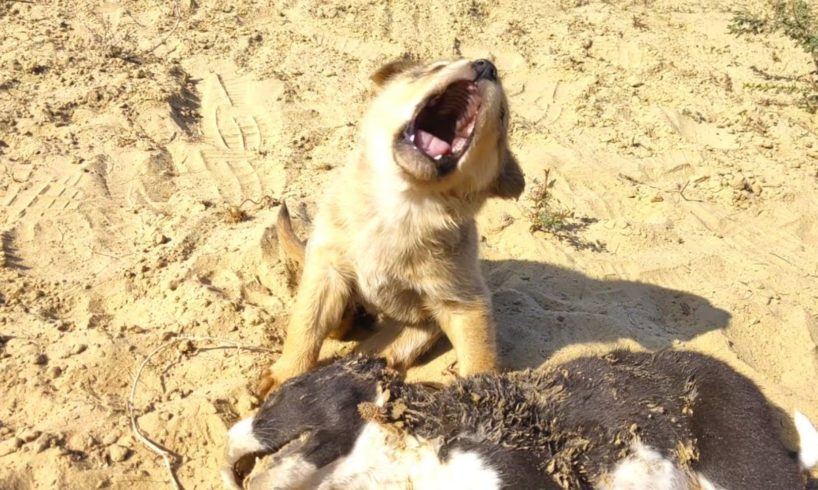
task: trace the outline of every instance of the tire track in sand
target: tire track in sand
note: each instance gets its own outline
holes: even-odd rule
[[[12,220],[19,220],[27,217],[37,219],[42,218],[47,213],[68,209],[76,208],[82,195],[82,191],[78,186],[83,176],[83,172],[79,171],[61,176],[53,176],[39,179],[30,187],[19,185],[13,190],[9,192],[3,206],[10,210],[10,216]]]

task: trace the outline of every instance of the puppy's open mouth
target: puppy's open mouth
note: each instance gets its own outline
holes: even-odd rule
[[[456,163],[466,151],[471,143],[481,102],[477,84],[468,80],[462,80],[450,84],[443,93],[431,97],[423,104],[415,117],[407,126],[403,135],[405,140],[426,156],[438,163]]]

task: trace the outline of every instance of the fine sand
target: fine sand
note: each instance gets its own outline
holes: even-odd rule
[[[148,356],[133,398],[133,414],[142,432],[174,455],[176,474],[185,488],[216,488],[226,428],[258,405],[250,390],[261,368],[276,359],[292,300],[271,229],[281,198],[293,204],[299,233],[305,233],[316,199],[354,145],[358,120],[371,93],[368,75],[383,62],[407,53],[422,57],[493,57],[513,106],[511,140],[531,186],[550,168],[552,209],[571,211],[559,233],[530,232],[531,199],[489,203],[479,216],[484,273],[493,295],[503,365],[518,369],[623,345],[637,349],[688,348],[718,356],[754,380],[786,413],[798,408],[818,423],[818,118],[795,106],[793,97],[748,89],[748,84],[804,76],[814,67],[808,56],[784,36],[738,38],[727,31],[732,9],[752,5],[749,1],[672,0],[607,2],[598,0],[317,1],[135,0],[118,2],[5,0],[0,11],[0,488],[172,489],[163,461],[133,436],[128,408],[133,379]],[[416,379],[449,379],[454,353],[443,342],[409,374]],[[325,355],[353,348],[354,341],[327,343]]]

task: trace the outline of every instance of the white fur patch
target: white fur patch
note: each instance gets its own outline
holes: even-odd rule
[[[603,490],[689,490],[687,476],[672,462],[666,459],[659,453],[653,449],[636,441],[632,448],[632,453],[626,458],[618,463],[609,480],[599,487]]]
[[[438,457],[439,446],[433,442],[394,432],[374,422],[368,422],[364,426],[349,455],[334,464],[332,468],[322,473],[321,484],[316,487],[320,490],[368,490],[393,489],[434,490],[452,488],[472,490],[494,490],[500,487],[500,477],[477,453],[453,451],[445,464]],[[379,396],[375,405],[383,406],[383,397]]]
[[[803,468],[810,469],[818,465],[818,432],[806,416],[796,410],[794,414],[794,424],[799,436],[799,460]]]
[[[261,443],[253,434],[252,427],[253,417],[248,417],[235,424],[228,432],[228,437],[227,446],[225,451],[226,467],[221,470],[221,474],[223,482],[227,488],[236,490],[240,489],[239,483],[235,481],[232,470],[233,464],[246,454],[260,451],[264,449]]]
[[[389,488],[400,482],[394,482],[395,475],[391,468],[391,460],[387,443],[388,436],[379,425],[369,422],[364,427],[349,454],[338,462],[333,471],[326,476],[318,488],[322,490],[341,488],[357,489],[378,488]]]
[[[227,451],[228,459],[234,462],[240,457],[245,454],[263,450],[264,448],[260,441],[254,436],[252,428],[253,416],[242,420],[235,424],[228,432],[228,446]]]
[[[394,432],[377,423],[367,422],[348,455],[322,468],[317,468],[302,457],[299,442],[294,440],[254,470],[245,483],[250,490],[286,489],[291,490],[382,490],[434,490],[452,488],[471,490],[495,490],[501,487],[500,475],[478,453],[453,451],[445,463],[438,458],[439,445],[433,442]],[[230,466],[244,454],[263,450],[261,443],[252,435],[252,417],[235,424],[229,431],[227,459]],[[232,472],[226,469],[221,472],[228,488],[239,490],[239,486],[232,479]],[[384,398],[380,394],[374,403],[382,407]]]
[[[256,459],[254,468],[245,479],[243,487],[247,490],[310,490],[316,488],[321,474],[322,469],[317,468],[314,464],[306,460],[303,454],[303,448],[309,437],[305,434],[300,437],[289,442],[276,452]],[[223,477],[227,482],[225,473],[223,470]],[[228,488],[239,488],[230,486],[228,481]]]
[[[488,465],[478,453],[454,451],[450,456],[449,460],[442,469],[441,476],[437,488],[457,488],[479,490],[494,490],[499,489],[502,483],[497,472]]]
[[[318,489],[323,490],[347,489],[354,490],[406,490],[433,490],[453,488],[469,490],[497,490],[501,483],[499,476],[477,453],[453,451],[446,463],[441,462],[437,455],[438,447],[434,443],[409,436],[403,437],[392,433],[376,423],[368,423],[364,428],[351,453],[337,464],[331,472],[325,475]]]
[[[708,480],[703,474],[697,473],[697,477],[699,486],[699,490],[725,490],[724,488]]]

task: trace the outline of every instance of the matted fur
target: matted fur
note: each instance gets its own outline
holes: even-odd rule
[[[352,358],[310,372],[287,383],[270,398],[255,417],[250,445],[245,439],[230,440],[228,455],[254,450],[260,443],[274,451],[282,442],[281,434],[306,434],[304,449],[256,465],[256,474],[281,475],[281,471],[298,465],[300,475],[311,471],[309,488],[410,489],[455,488],[449,482],[464,482],[480,470],[484,483],[496,479],[491,488],[510,489],[518,488],[628,490],[804,489],[805,483],[796,454],[790,453],[784,444],[771,407],[756,385],[721,361],[698,353],[667,350],[653,354],[617,351],[604,356],[581,357],[546,370],[469,376],[440,389],[404,381],[379,361]],[[801,438],[800,456],[803,462],[816,449],[809,440],[816,430],[805,417],[795,418]],[[464,470],[450,463],[457,453],[474,463]],[[321,416],[307,415],[317,397],[321,399]],[[321,461],[313,455],[314,448],[327,445]],[[280,488],[304,488],[299,480]],[[359,386],[351,400],[348,392],[351,385]]]
[[[479,78],[472,60],[458,60],[421,64],[406,62],[388,64],[372,77],[380,88],[361,124],[358,149],[332,183],[319,207],[306,248],[304,263],[281,357],[263,377],[258,389],[263,395],[280,383],[315,366],[321,344],[332,332],[342,333],[352,305],[356,303],[403,326],[401,332],[385,354],[391,367],[407,368],[445,332],[455,350],[461,375],[496,370],[496,341],[489,293],[479,270],[477,229],[474,216],[489,197],[518,198],[524,187],[524,177],[507,144],[508,105],[499,80]],[[447,165],[445,169],[401,140],[405,129],[429,98],[444,91],[453,82],[474,80],[481,101],[471,142],[454,167]]]
[[[596,488],[613,477],[620,463],[643,446],[675,466],[677,481],[654,487],[696,489],[703,480],[718,488],[747,488],[790,489],[805,488],[797,461],[784,445],[770,405],[755,384],[722,362],[698,353],[667,350],[653,354],[616,351],[602,357],[583,357],[544,371],[527,371],[497,375],[472,376],[435,393],[398,382],[390,382],[389,389],[393,395],[383,408],[384,423],[397,424],[417,437],[442,439],[444,446],[460,439],[475,440],[508,448],[524,448],[531,459],[564,489]]]

